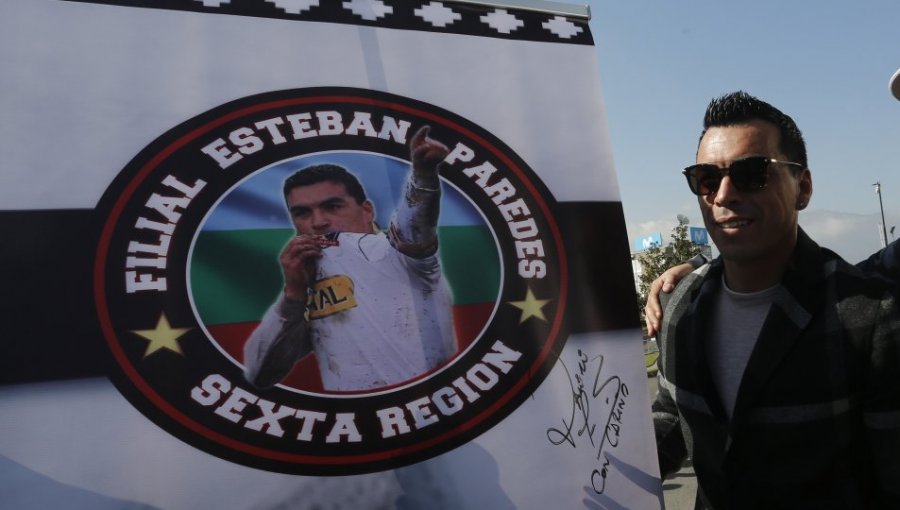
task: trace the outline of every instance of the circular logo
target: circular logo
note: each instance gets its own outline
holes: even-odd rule
[[[130,402],[155,423],[193,446],[226,459],[262,469],[309,475],[355,474],[387,469],[430,458],[476,437],[508,416],[545,378],[564,342],[568,273],[562,239],[554,218],[555,202],[530,168],[497,138],[467,120],[431,105],[390,94],[351,88],[308,88],[260,94],[224,104],[180,125],[153,141],[123,169],[101,200],[102,223],[94,272],[96,306],[104,335],[117,366],[112,379]]]

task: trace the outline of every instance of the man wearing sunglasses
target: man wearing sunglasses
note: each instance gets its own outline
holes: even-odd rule
[[[692,260],[669,269],[658,278],[652,282],[645,307],[645,313],[648,335],[652,337],[656,335],[661,324],[663,310],[660,305],[659,294],[671,292],[679,281],[691,272],[697,269],[708,261],[701,254]],[[900,248],[895,240],[865,260],[856,265],[864,271],[876,273],[895,282],[900,282]],[[900,100],[900,68],[891,77],[888,84],[890,92],[895,99]]]
[[[811,240],[798,225],[798,212],[808,205],[813,189],[803,138],[792,119],[767,103],[740,91],[713,100],[708,106],[695,163],[684,170],[689,188],[697,197],[705,224],[721,255],[683,279],[668,300],[660,329],[659,390],[653,409],[662,476],[677,470],[690,454],[698,480],[697,508],[722,509],[831,508],[900,508],[900,322],[895,285],[875,276],[868,276]]]

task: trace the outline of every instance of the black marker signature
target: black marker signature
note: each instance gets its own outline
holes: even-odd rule
[[[604,447],[618,448],[622,431],[622,421],[629,390],[618,375],[612,375],[601,382],[601,377],[604,359],[602,355],[590,358],[583,351],[577,350],[578,362],[577,370],[572,373],[562,359],[558,360],[565,372],[570,385],[572,401],[571,413],[562,420],[562,428],[551,427],[546,431],[548,440],[555,445],[567,444],[575,449],[579,447],[577,440],[583,437],[589,441],[592,449],[596,451],[597,467],[591,472],[591,485],[594,491],[601,495],[605,491],[610,462],[604,453]],[[592,402],[599,404],[602,410],[608,409],[600,438],[597,437],[598,425],[604,418],[597,420],[592,419],[591,410]],[[590,376],[594,364],[597,370]]]
[[[562,419],[563,429],[551,428],[547,430],[548,440],[556,446],[567,442],[571,447],[576,447],[575,439],[572,435],[576,420],[576,415],[579,415],[581,426],[576,432],[577,436],[582,436],[586,433],[589,440],[594,446],[594,435],[596,424],[590,423],[590,404],[589,395],[585,389],[584,377],[589,359],[580,349],[578,355],[578,372],[573,375],[560,357],[559,362],[566,373],[571,388],[572,406],[570,417]]]

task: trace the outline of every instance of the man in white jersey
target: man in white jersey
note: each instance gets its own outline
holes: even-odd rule
[[[895,283],[859,270],[811,240],[798,225],[798,213],[808,205],[813,191],[803,138],[793,119],[769,104],[741,91],[714,99],[708,106],[694,164],[683,170],[691,190],[697,197],[704,222],[721,255],[684,278],[666,301],[660,329],[659,392],[652,408],[662,476],[677,470],[688,455],[692,458],[698,484],[696,509],[797,509],[900,508],[900,377],[900,326]]]
[[[314,351],[326,391],[357,391],[397,384],[427,372],[455,354],[456,342],[452,324],[450,292],[439,266],[437,230],[440,200],[439,166],[449,152],[446,146],[428,136],[429,126],[422,126],[410,140],[411,170],[387,233],[378,231],[374,224],[375,210],[358,180],[344,168],[334,165],[317,165],[300,170],[284,181],[284,197],[297,234],[285,247],[280,256],[286,286],[244,346],[245,377],[260,389],[280,382],[301,358]]]

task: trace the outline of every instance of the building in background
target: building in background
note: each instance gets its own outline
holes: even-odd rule
[[[640,295],[640,277],[643,272],[643,268],[639,260],[639,255],[647,250],[656,246],[664,248],[669,244],[663,244],[662,233],[656,232],[637,239],[633,242],[631,254],[631,259],[634,278],[635,289]],[[692,226],[688,228],[688,237],[691,242],[700,247],[700,252],[708,259],[712,259],[712,247],[709,241],[708,230],[704,227],[694,227]]]

